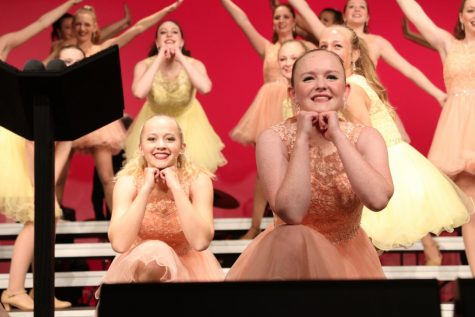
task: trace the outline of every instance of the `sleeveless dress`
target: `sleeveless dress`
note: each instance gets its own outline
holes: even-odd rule
[[[352,85],[357,85],[365,91],[371,102],[369,113],[372,126],[380,132],[384,139],[387,146],[390,169],[394,186],[394,194],[385,209],[376,213],[364,207],[361,225],[376,247],[381,250],[388,250],[398,247],[407,247],[419,240],[429,232],[439,235],[443,230],[451,232],[455,228],[467,223],[474,208],[473,202],[446,176],[425,157],[409,144],[403,141],[395,123],[388,109],[375,92],[369,85],[364,77],[359,75],[352,75],[346,81]]]
[[[129,129],[125,144],[125,150],[126,160],[128,161],[135,155],[139,145],[141,128],[146,120],[155,115],[162,114],[175,118],[180,126],[184,136],[184,142],[186,145],[186,155],[193,163],[214,173],[218,167],[225,165],[227,162],[221,151],[225,147],[221,140],[212,127],[200,103],[196,98],[196,91],[184,69],[182,69],[176,79],[169,79],[159,71],[154,80],[152,88],[145,103]],[[148,66],[155,57],[151,57],[147,60]]]
[[[444,79],[448,96],[447,102],[442,110],[437,126],[428,156],[429,159],[445,173],[451,177],[454,177],[461,172],[465,172],[475,175],[475,71],[474,67],[475,63],[475,47],[464,44],[459,40],[453,40],[452,46],[445,59],[444,65]]]
[[[274,222],[253,240],[238,258],[226,276],[226,280],[287,280],[385,278],[376,250],[360,226],[362,203],[353,191],[335,146],[330,153],[323,153],[319,147],[314,146],[310,148],[311,175],[311,202],[308,212],[301,225],[288,225],[275,215]],[[273,126],[272,130],[279,135],[286,147],[290,158],[296,139],[296,123],[294,119],[289,119],[283,123]],[[341,122],[341,128],[354,145],[357,141],[362,127],[346,122]]]
[[[12,220],[24,223],[30,221],[34,221],[34,187],[28,174],[26,150],[26,140],[22,137],[0,126],[0,145],[2,153],[0,157],[0,212]],[[55,217],[58,218],[63,214],[59,206],[55,210]]]
[[[278,60],[278,54],[281,44],[276,43],[269,46],[265,52],[263,69],[264,77],[264,83],[259,90],[253,101],[236,126],[230,131],[230,138],[244,145],[254,145],[259,134],[265,129],[284,120],[293,114],[288,112],[288,105],[284,105],[288,97],[288,86],[287,79],[282,76]],[[287,111],[282,108],[287,106]]]
[[[102,283],[131,283],[136,282],[136,275],[141,265],[146,265],[152,262],[164,267],[166,272],[159,280],[149,282],[174,282],[197,281],[224,281],[224,273],[218,261],[209,249],[202,251],[196,251],[192,249],[185,237],[177,214],[176,205],[172,197],[165,193],[154,190],[149,197],[138,237],[129,250],[115,257],[103,278]],[[190,182],[182,179],[180,181],[184,190],[189,194]],[[141,188],[143,181],[143,175],[136,179],[137,189]]]

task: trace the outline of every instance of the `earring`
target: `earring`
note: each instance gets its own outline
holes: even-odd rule
[[[353,60],[351,63],[352,67],[352,71],[355,72],[356,70],[356,64]]]
[[[293,112],[296,114],[298,114],[300,111],[300,106],[299,104],[292,101],[292,105],[295,111]]]
[[[464,31],[464,25],[460,20],[461,30]]]
[[[180,152],[179,156],[178,154],[177,162],[177,166],[178,168],[182,168],[184,164],[185,160],[185,157],[184,152]]]
[[[295,33],[296,33],[296,26],[294,25],[292,29],[292,32]]]

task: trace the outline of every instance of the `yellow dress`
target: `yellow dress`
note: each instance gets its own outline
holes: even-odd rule
[[[134,120],[128,132],[125,143],[125,150],[126,160],[130,160],[137,151],[140,139],[140,131],[145,121],[154,115],[161,114],[167,115],[175,118],[182,129],[186,146],[185,155],[198,166],[205,168],[214,173],[218,167],[226,164],[227,162],[221,151],[224,147],[223,143],[212,127],[200,103],[196,98],[196,91],[184,69],[182,69],[176,79],[169,79],[159,71],[156,76],[151,90],[144,105]],[[151,63],[154,57],[148,58],[148,63]]]
[[[24,223],[28,221],[34,221],[34,188],[29,176],[27,168],[26,147],[26,140],[22,137],[17,135],[0,126],[0,145],[2,153],[0,157],[0,212],[12,220]],[[54,211],[58,219],[62,213],[59,207]]]
[[[369,113],[372,126],[380,132],[387,144],[389,163],[394,186],[394,194],[386,208],[378,213],[365,208],[363,210],[361,225],[377,248],[383,250],[389,250],[396,247],[409,246],[423,237],[428,233],[440,234],[444,230],[450,232],[469,221],[469,217],[474,208],[473,202],[446,176],[425,157],[409,144],[403,141],[395,123],[388,109],[369,85],[364,77],[354,74],[347,79],[351,85],[357,85],[363,89],[371,101],[371,107]]]

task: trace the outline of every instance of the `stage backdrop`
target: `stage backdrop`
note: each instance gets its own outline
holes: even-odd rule
[[[252,207],[252,196],[255,174],[254,151],[252,147],[245,147],[231,140],[228,134],[248,107],[262,82],[262,62],[245,37],[218,0],[185,0],[184,4],[168,18],[178,21],[183,28],[187,47],[191,50],[193,56],[204,63],[213,82],[212,93],[198,96],[212,124],[226,145],[224,153],[229,163],[218,170],[215,186],[238,199],[241,205],[234,210],[215,209],[215,217],[237,217],[250,215]],[[378,65],[378,72],[389,93],[389,97],[402,119],[415,147],[425,155],[428,151],[440,111],[439,103],[408,79],[381,60]],[[388,39],[403,56],[420,69],[439,87],[443,88],[442,67],[439,54],[403,38],[401,26],[402,13],[394,0],[370,0],[370,31]],[[78,210],[78,219],[94,218],[90,201],[93,162],[90,156],[76,155],[73,160],[67,184],[64,204]],[[133,117],[137,114],[144,101],[133,97],[130,90],[134,65],[145,57],[154,39],[155,26],[122,48],[120,53],[126,112]],[[58,0],[19,0],[15,1],[1,1],[0,35],[23,27],[62,2]],[[173,1],[125,0],[92,1],[88,0],[79,4],[95,6],[100,25],[105,25],[123,17],[123,6],[127,3],[132,15],[133,23],[171,3]],[[30,58],[44,59],[49,52],[51,27],[44,31],[10,53],[7,62],[19,68]],[[245,11],[258,31],[267,38],[271,38],[272,28],[271,9],[267,0],[236,0],[237,4]],[[418,0],[430,17],[440,26],[451,31],[455,25],[460,1],[446,0],[435,3],[429,0]],[[343,10],[344,1],[309,0],[310,5],[317,12],[328,6]],[[74,6],[70,12],[74,13],[78,6]]]

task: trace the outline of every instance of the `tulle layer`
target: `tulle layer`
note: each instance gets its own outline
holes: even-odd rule
[[[126,132],[124,127],[120,120],[117,120],[73,141],[72,149],[85,153],[90,153],[93,148],[100,147],[110,150],[113,155],[117,154],[123,149]]]
[[[189,105],[187,110],[175,118],[182,129],[186,146],[185,153],[188,158],[196,164],[214,173],[218,167],[226,164],[227,162],[224,156],[221,152],[224,147],[223,143],[212,127],[202,107],[196,98]],[[155,115],[160,114],[167,114],[166,109],[161,113],[152,110],[150,106],[146,103],[142,108],[129,129],[125,144],[126,159],[130,160],[134,155],[138,149],[141,128],[146,120]]]
[[[475,175],[475,106],[474,102],[475,94],[473,91],[469,93],[462,91],[457,93],[452,93],[449,98],[441,113],[437,126],[429,153],[428,158],[446,174],[452,177],[462,172],[466,172]]]
[[[305,225],[280,225],[275,228],[271,225],[253,241],[239,257],[226,276],[226,280],[295,280],[318,279],[358,279],[385,278],[376,250],[364,232],[361,228],[353,238],[336,244],[332,243],[319,232]]]
[[[394,186],[394,193],[388,205],[384,210],[377,212],[364,208],[362,217],[361,225],[376,247],[382,250],[388,250],[398,247],[407,247],[419,240],[429,232],[437,235],[444,231],[451,232],[455,228],[467,223],[474,208],[473,201],[460,190],[452,181],[426,158],[407,143],[402,142],[388,148],[390,168]]]
[[[275,81],[273,82],[265,83],[259,90],[254,100],[236,126],[230,133],[230,137],[234,140],[244,145],[254,145],[256,142],[257,136],[265,129],[284,120],[284,101],[288,98],[287,84],[280,81]]]
[[[0,126],[0,143],[2,154],[0,158],[0,210],[4,215],[13,220],[23,223],[30,221],[34,221],[34,188],[29,176],[27,168],[26,147],[26,140],[4,128]],[[55,210],[55,215],[58,219],[62,214],[61,210],[58,206]]]
[[[224,278],[224,273],[219,263],[212,253],[208,250],[199,252],[191,250],[182,255],[178,255],[172,248],[162,241],[156,240],[146,240],[127,252],[119,255],[115,257],[102,281],[104,283],[130,283],[137,282],[136,277],[141,274],[140,270],[145,266],[153,262],[158,266],[163,267],[164,274],[155,280],[149,282],[173,282],[196,281],[222,281]]]

